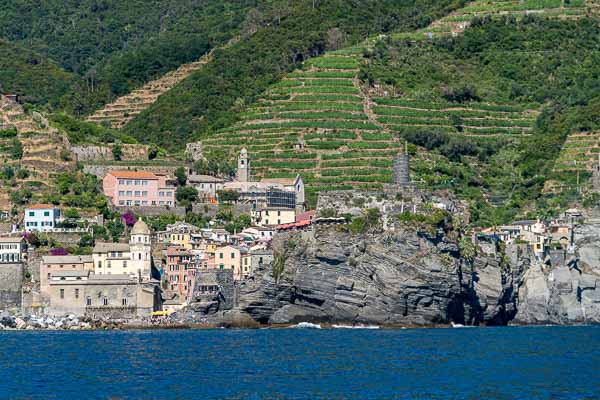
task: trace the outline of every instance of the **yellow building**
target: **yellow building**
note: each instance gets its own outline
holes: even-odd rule
[[[247,252],[245,249],[242,249],[235,246],[226,246],[220,248],[216,250],[215,255],[215,267],[219,269],[232,269],[234,272],[234,280],[241,280],[243,276],[242,265],[242,259]]]
[[[256,220],[257,226],[271,226],[285,224],[294,223],[296,214],[295,209],[276,207],[270,207],[262,209],[256,211],[254,216]]]

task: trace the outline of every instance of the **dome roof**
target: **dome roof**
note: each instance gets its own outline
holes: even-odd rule
[[[139,218],[137,222],[134,225],[131,232],[132,235],[150,235],[150,230],[147,224],[140,218]]]

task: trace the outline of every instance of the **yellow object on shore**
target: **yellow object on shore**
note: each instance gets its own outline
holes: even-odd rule
[[[152,312],[151,316],[167,316],[171,315],[174,311],[170,310],[165,310],[167,311],[156,311]]]

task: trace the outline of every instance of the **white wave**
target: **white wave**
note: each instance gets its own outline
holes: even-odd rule
[[[321,329],[321,325],[307,322],[301,322],[296,325],[292,326],[294,328],[313,329]]]
[[[336,324],[332,325],[332,328],[339,329],[380,329],[380,327],[376,325],[334,325]]]

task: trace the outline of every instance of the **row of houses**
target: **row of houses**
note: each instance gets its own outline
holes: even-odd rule
[[[254,209],[303,209],[305,204],[304,183],[300,175],[293,178],[280,178],[262,179],[258,181],[251,181],[251,162],[247,149],[242,149],[239,155],[236,179],[229,181],[215,176],[192,174],[187,177],[187,185],[196,189],[201,202],[213,204],[219,202],[218,194],[222,191],[236,192],[239,196],[237,201],[243,204],[252,204]],[[103,192],[115,207],[170,207],[176,205],[175,193],[176,187],[167,176],[144,171],[120,171],[116,170],[107,172],[103,179]]]
[[[164,244],[166,248],[162,252],[161,274],[164,288],[170,301],[170,305],[174,308],[180,307],[192,301],[199,286],[199,282],[197,278],[199,272],[213,270],[230,271],[233,283],[238,283],[246,279],[255,271],[260,268],[269,267],[273,261],[273,252],[271,248],[271,242],[277,231],[290,229],[290,225],[298,224],[298,227],[306,227],[314,220],[315,211],[299,214],[292,223],[269,227],[253,226],[245,229],[238,233],[230,234],[220,229],[203,229],[184,222],[168,225],[165,231],[157,233],[157,241]]]
[[[537,256],[541,258],[547,254],[548,250],[554,247],[559,247],[568,251],[572,250],[574,238],[573,236],[575,227],[582,217],[582,214],[576,209],[569,209],[559,218],[548,221],[543,221],[539,219],[531,220],[519,220],[515,221],[510,224],[484,230],[481,233],[486,236],[496,238],[506,243],[524,243],[529,245]]]

